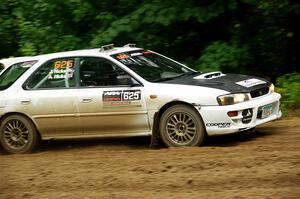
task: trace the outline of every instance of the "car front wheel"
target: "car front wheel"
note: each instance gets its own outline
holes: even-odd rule
[[[205,131],[204,126],[202,120],[200,116],[195,109],[187,105],[176,105],[167,109],[162,115],[160,121],[159,128],[160,136],[165,145],[169,147],[186,146],[198,146],[204,141],[205,135]]]
[[[3,148],[3,149],[9,153],[19,154],[22,153],[29,153],[33,151],[36,147],[38,145],[39,139],[37,132],[34,125],[33,124],[29,119],[23,116],[19,115],[10,115],[3,119],[0,126],[0,141]]]

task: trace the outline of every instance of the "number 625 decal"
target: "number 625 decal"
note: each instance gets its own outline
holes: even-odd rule
[[[139,90],[123,90],[122,95],[122,101],[131,101],[140,100],[141,98],[141,91]]]

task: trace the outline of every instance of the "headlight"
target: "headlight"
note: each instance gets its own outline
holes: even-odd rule
[[[249,99],[249,94],[243,93],[239,93],[237,94],[231,94],[220,96],[217,98],[217,100],[220,106],[221,105],[230,105],[246,101],[250,100]]]
[[[275,90],[275,88],[274,84],[271,84],[269,87],[270,94],[271,92],[272,94]]]

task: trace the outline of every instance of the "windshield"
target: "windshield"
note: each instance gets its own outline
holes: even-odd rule
[[[33,65],[38,61],[25,61],[27,62],[23,62],[17,63],[11,66],[1,74],[0,79],[0,90],[4,90],[10,87],[21,75]]]
[[[114,58],[132,70],[145,79],[151,82],[159,82],[174,79],[181,76],[188,75],[196,73],[196,72],[184,66],[164,57],[150,51],[146,50],[139,50],[137,51],[133,51],[122,53],[112,55],[113,59]]]

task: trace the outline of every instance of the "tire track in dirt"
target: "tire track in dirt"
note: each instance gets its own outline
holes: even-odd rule
[[[149,138],[104,139],[100,140],[70,141],[51,141],[43,142],[41,148],[37,153],[21,155],[4,155],[1,151],[0,160],[0,198],[148,198],[300,198],[300,118],[288,118],[260,126],[255,133],[245,133],[209,138],[204,146],[191,148],[173,148],[167,149],[163,148],[155,150],[148,148]]]

